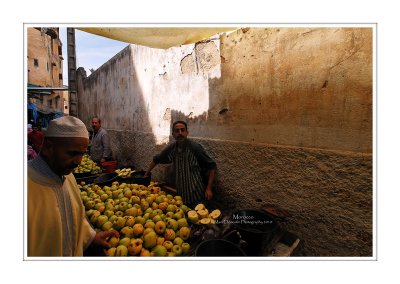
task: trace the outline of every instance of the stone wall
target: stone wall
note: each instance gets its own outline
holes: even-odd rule
[[[110,133],[114,155],[120,165],[133,165],[138,169],[145,169],[153,156],[171,141],[170,128],[172,121],[185,118],[189,123],[189,135],[203,145],[218,164],[218,176],[216,184],[216,199],[226,208],[259,208],[272,204],[289,211],[292,216],[285,225],[302,239],[302,254],[308,256],[372,256],[372,248],[372,30],[364,28],[278,29],[251,28],[241,30],[222,37],[197,44],[163,50],[130,45],[83,81],[79,107],[81,119],[89,125],[91,115],[99,115],[103,120],[103,125]],[[157,166],[153,172],[153,180],[167,181],[171,166]]]

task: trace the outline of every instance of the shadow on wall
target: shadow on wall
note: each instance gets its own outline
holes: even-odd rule
[[[144,126],[150,126],[149,116],[134,66],[126,63],[132,61],[132,57],[130,46],[128,46],[86,78],[82,76],[82,72],[78,73],[79,113],[80,118],[91,128],[91,117],[98,116],[102,121],[102,126],[110,133],[110,140],[114,158],[118,163],[118,167],[132,167],[138,170],[145,169],[151,158],[149,154],[155,151],[155,136],[141,130]]]

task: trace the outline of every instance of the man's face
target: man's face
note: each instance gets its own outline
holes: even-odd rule
[[[184,124],[178,123],[174,126],[173,133],[173,137],[174,137],[176,141],[180,142],[185,140],[187,138],[188,134],[188,132]]]
[[[66,175],[72,172],[80,163],[84,154],[86,153],[89,142],[89,139],[85,138],[52,138],[47,140],[44,144],[43,155],[46,161],[54,172],[59,175]]]
[[[101,125],[101,124],[98,119],[94,118],[93,117],[91,124],[92,122],[92,127],[94,131],[95,132],[96,132],[100,129]]]

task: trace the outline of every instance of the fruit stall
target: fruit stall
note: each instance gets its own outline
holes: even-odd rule
[[[179,257],[190,256],[289,256],[299,249],[300,240],[297,236],[285,230],[282,222],[286,216],[273,208],[236,210],[225,211],[221,208],[210,207],[206,204],[198,204],[193,208],[188,207],[174,189],[162,183],[151,181],[150,177],[143,177],[145,171],[137,171],[128,167],[117,169],[111,173],[102,173],[101,168],[86,156],[79,167],[74,171],[78,184],[87,219],[96,231],[118,230],[120,236],[109,238],[110,248],[106,250],[99,248],[91,248],[84,253],[85,256],[130,256],[134,257],[155,256]]]

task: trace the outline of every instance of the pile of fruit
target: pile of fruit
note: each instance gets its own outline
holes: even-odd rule
[[[206,205],[199,203],[201,204],[196,205],[194,210],[190,210],[187,214],[190,221],[195,224],[201,224],[206,225],[211,224],[215,224],[217,219],[221,216],[221,211],[218,209],[213,210],[210,214],[208,210],[205,206]]]
[[[96,164],[93,160],[91,160],[88,154],[84,154],[81,161],[80,165],[73,170],[73,173],[94,173],[92,174],[100,173],[102,172],[101,167]]]
[[[85,207],[86,215],[96,231],[118,230],[120,238],[113,237],[108,240],[112,247],[105,252],[109,256],[178,256],[190,254],[191,247],[189,243],[191,230],[185,215],[191,209],[184,205],[180,196],[173,196],[164,192],[153,182],[147,187],[143,185],[114,182],[109,186],[87,185],[83,183],[79,185],[82,200]]]
[[[127,178],[131,177],[132,173],[136,172],[130,168],[124,168],[122,169],[118,169],[114,171],[118,174],[119,177],[123,178]]]

